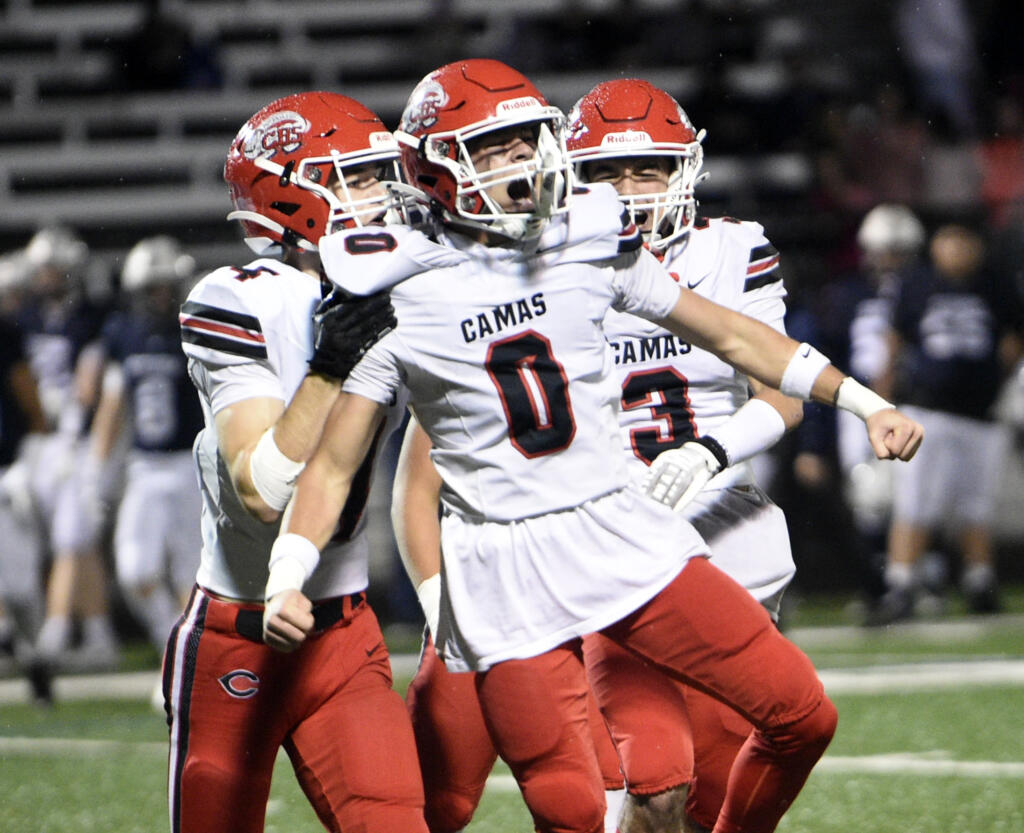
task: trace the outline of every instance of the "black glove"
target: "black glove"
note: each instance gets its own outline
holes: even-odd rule
[[[314,351],[308,365],[313,372],[343,381],[366,352],[380,339],[398,325],[388,292],[381,291],[368,296],[355,296],[335,287],[318,305],[313,317]]]

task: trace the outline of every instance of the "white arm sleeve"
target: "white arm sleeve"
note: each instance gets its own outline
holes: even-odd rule
[[[781,414],[770,404],[762,399],[752,398],[745,403],[727,420],[708,434],[725,450],[731,465],[741,462],[771,447],[781,439],[786,430],[785,422]]]

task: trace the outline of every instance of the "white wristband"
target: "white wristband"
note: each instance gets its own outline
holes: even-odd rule
[[[295,533],[287,533],[277,538],[272,547],[269,562],[269,574],[263,597],[267,600],[285,590],[301,590],[306,580],[316,567],[320,559],[319,549],[308,539]]]
[[[283,511],[291,497],[296,480],[305,466],[305,462],[296,462],[284,455],[277,446],[273,436],[274,427],[270,427],[261,437],[250,456],[250,476],[254,487],[267,506],[277,511]]]
[[[873,391],[850,377],[845,377],[837,389],[835,407],[851,412],[863,420],[867,420],[872,415],[882,410],[894,408],[895,406]]]
[[[435,640],[439,623],[440,611],[441,581],[440,572],[421,582],[415,589],[431,635]]]
[[[744,461],[771,447],[781,439],[786,431],[785,421],[779,411],[763,399],[751,398],[721,425],[711,430],[708,435],[724,449],[731,465]]]
[[[820,374],[830,363],[829,359],[809,344],[801,343],[791,358],[784,371],[779,389],[784,394],[806,400],[810,399],[812,389],[815,381]]]

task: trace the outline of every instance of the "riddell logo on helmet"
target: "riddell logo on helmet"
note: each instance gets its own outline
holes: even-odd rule
[[[379,148],[384,149],[397,149],[398,145],[396,140],[391,132],[387,131],[377,131],[370,134],[368,138],[370,147],[375,149]]]
[[[282,111],[273,114],[252,129],[251,133],[244,141],[243,154],[251,160],[258,157],[271,158],[278,152],[287,153],[293,152],[301,146],[303,136],[311,129],[310,123],[299,114],[293,111]]]
[[[652,141],[650,135],[644,131],[638,131],[630,130],[625,132],[615,133],[609,133],[603,138],[601,143],[603,147],[618,147],[627,146],[631,147],[652,145]]]
[[[519,112],[525,110],[540,108],[541,104],[535,97],[529,96],[506,100],[499,103],[496,108],[496,114],[500,115]]]

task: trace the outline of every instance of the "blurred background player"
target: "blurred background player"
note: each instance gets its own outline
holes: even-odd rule
[[[191,451],[194,439],[203,426],[202,412],[181,347],[178,311],[193,279],[194,261],[172,237],[160,236],[140,240],[126,255],[119,284],[126,304],[107,319],[102,332],[106,363],[102,393],[91,430],[91,495],[102,515],[114,506],[119,480],[120,447],[129,446],[113,538],[115,572],[122,597],[154,646],[161,652],[193,586],[202,541],[199,529],[201,503]]]
[[[46,594],[46,616],[37,641],[38,654],[56,665],[93,668],[111,667],[119,661],[119,647],[110,616],[109,573],[100,548],[101,523],[87,497],[89,477],[87,432],[98,400],[102,373],[102,353],[97,344],[105,313],[86,292],[87,244],[71,230],[60,225],[41,228],[26,245],[25,256],[31,276],[28,292],[17,319],[25,335],[30,365],[38,383],[43,407],[53,431],[36,456],[30,482],[50,554]],[[77,640],[72,627],[76,625],[80,628]]]
[[[312,633],[304,645],[291,653],[275,650],[263,641],[268,556],[296,478],[315,447],[342,380],[366,348],[395,323],[388,297],[377,295],[344,304],[336,293],[324,300],[318,241],[335,228],[377,226],[394,204],[384,180],[397,178],[398,145],[377,116],[355,100],[327,92],[307,92],[275,100],[249,119],[231,143],[223,174],[248,245],[260,256],[243,267],[223,266],[200,279],[180,311],[181,336],[191,377],[201,397],[205,425],[194,446],[202,496],[202,549],[195,590],[166,647],[163,684],[170,729],[168,798],[172,833],[259,833],[263,828],[274,763],[282,747],[287,751],[300,786],[325,827],[333,833],[356,830],[423,831],[422,794],[411,727],[401,697],[393,690],[388,651],[374,612],[366,602],[368,546],[364,515],[375,455],[369,456],[345,507],[332,518],[332,539],[308,587],[310,600],[301,613]],[[404,416],[404,399],[394,401],[376,447]]]
[[[619,411],[624,450],[639,481],[662,451],[680,449],[678,463],[711,478],[681,511],[710,546],[711,561],[748,590],[778,622],[782,594],[795,573],[785,517],[756,482],[748,461],[801,423],[803,403],[747,377],[707,351],[683,341],[657,325],[614,310],[605,317],[604,330],[614,352],[622,395]],[[567,146],[580,182],[611,182],[649,246],[680,285],[784,332],[785,294],[778,254],[759,224],[731,219],[698,219],[695,192],[703,157],[702,139],[679,104],[664,91],[641,79],[622,79],[599,84],[578,101],[569,115]],[[664,697],[655,704],[638,679],[652,670],[619,647],[604,645],[601,662],[632,667],[636,688],[617,687],[602,706],[620,753],[630,794],[618,826],[624,832],[680,825],[683,798],[690,820],[710,830],[719,814],[732,761],[753,727],[727,706],[690,686],[654,687]],[[671,742],[687,718],[692,722],[696,780],[687,793],[687,784],[667,784],[666,778],[686,774],[679,761],[684,748]],[[603,673],[602,664],[587,662],[590,676]]]
[[[924,425],[929,435],[929,450],[911,465],[894,472],[893,506],[886,573],[887,593],[867,624],[883,625],[913,616],[919,583],[916,567],[933,538],[945,533],[955,536],[961,558],[960,584],[969,612],[992,613],[1000,610],[991,523],[1001,473],[1010,438],[1006,427],[995,420],[994,407],[1002,386],[1021,357],[1024,320],[1019,302],[989,269],[984,240],[978,232],[961,224],[946,224],[934,232],[928,244],[928,267],[902,279],[895,297],[889,364],[895,398]]]
[[[859,256],[858,268],[825,285],[820,292],[820,348],[838,361],[858,380],[891,398],[889,339],[895,298],[901,281],[908,272],[922,267],[921,257],[926,239],[925,227],[909,207],[895,203],[882,203],[867,211],[856,232],[856,245]],[[885,590],[884,576],[886,543],[891,511],[893,468],[876,459],[855,417],[839,410],[835,414],[837,460],[845,496],[860,540],[858,550],[860,579],[868,609],[875,607]]]
[[[12,666],[13,670],[27,670],[32,684],[34,697],[38,702],[47,703],[52,697],[46,666],[38,662],[33,647],[43,614],[41,579],[42,546],[28,482],[28,473],[48,429],[36,383],[28,362],[23,333],[4,313],[0,318],[0,541],[4,542],[0,550],[0,667]],[[0,294],[7,304],[27,277],[20,251],[5,256],[0,266]]]

